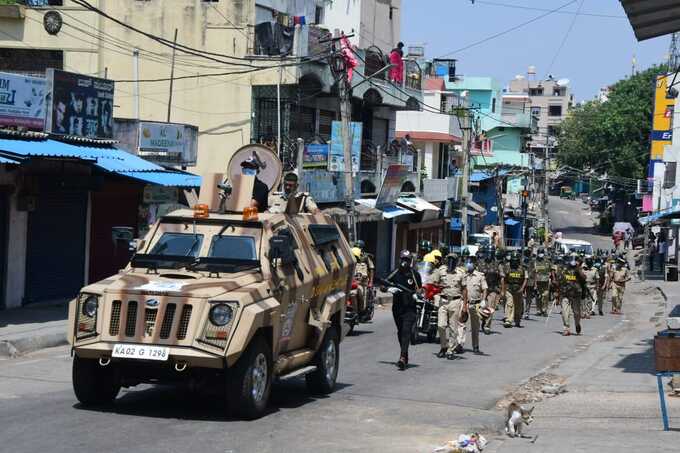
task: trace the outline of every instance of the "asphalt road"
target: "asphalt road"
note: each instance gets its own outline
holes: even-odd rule
[[[311,452],[386,451],[401,452],[428,451],[470,429],[497,430],[502,416],[494,407],[496,402],[518,384],[614,325],[615,320],[607,316],[585,321],[583,337],[562,337],[559,315],[525,321],[525,329],[503,329],[497,321],[493,334],[481,338],[482,357],[467,353],[453,361],[436,359],[437,345],[421,344],[412,348],[410,369],[400,373],[393,364],[399,354],[390,310],[379,310],[373,323],[360,326],[355,334],[341,344],[341,367],[338,390],[328,398],[314,398],[308,394],[301,380],[276,385],[270,413],[259,420],[247,422],[224,418],[222,403],[172,387],[139,387],[123,391],[112,408],[102,411],[85,410],[78,405],[71,388],[69,351],[65,347],[42,351],[29,357],[0,361],[0,436],[2,448],[14,453],[44,451],[56,452],[91,451],[127,452],[132,451],[159,452]],[[581,202],[553,199],[550,205],[553,228],[568,237],[599,241],[606,247],[608,239],[591,235],[588,227],[592,224]]]

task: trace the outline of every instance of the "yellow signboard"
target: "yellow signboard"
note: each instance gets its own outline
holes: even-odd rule
[[[654,103],[651,140],[651,160],[663,160],[664,149],[665,145],[670,145],[672,141],[672,122],[675,99],[668,97],[668,75],[659,75],[657,78]]]

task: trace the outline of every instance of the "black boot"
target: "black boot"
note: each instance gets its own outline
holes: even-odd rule
[[[576,334],[579,335],[581,334],[581,325],[579,324],[577,325],[576,326]]]
[[[439,358],[445,358],[446,356],[446,350],[447,349],[443,348],[435,355]]]
[[[519,322],[515,322],[515,327],[519,328],[523,328],[524,327],[520,325],[522,324],[518,321]]]
[[[462,354],[464,353],[464,349],[463,349],[462,345],[458,344],[454,350],[454,352],[457,354]]]
[[[397,365],[398,369],[402,371],[406,369],[406,361],[405,357],[402,356],[397,363]]]
[[[474,347],[473,350],[473,354],[477,355],[481,355],[484,354],[480,351],[479,347]]]

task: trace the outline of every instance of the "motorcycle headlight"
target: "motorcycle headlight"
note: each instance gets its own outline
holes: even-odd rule
[[[214,325],[219,326],[225,326],[232,320],[233,316],[233,309],[229,305],[225,304],[219,304],[212,307],[209,312],[209,319]]]
[[[94,318],[96,316],[98,307],[98,298],[93,295],[89,295],[86,299],[82,306],[82,314],[90,318]]]

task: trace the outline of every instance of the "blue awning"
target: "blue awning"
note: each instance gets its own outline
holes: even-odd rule
[[[100,147],[88,146],[66,143],[51,139],[12,139],[0,138],[0,159],[8,160],[0,163],[15,163],[22,158],[33,157],[78,159],[90,163],[104,171],[152,184],[164,186],[183,187],[200,187],[202,177],[188,173],[172,170],[167,170],[158,165],[143,159],[133,154],[110,145],[105,145]]]
[[[0,164],[16,165],[21,163],[19,160],[5,157],[4,157],[0,155]]]
[[[677,213],[680,214],[680,205],[673,206],[674,207],[658,211],[648,216],[639,218],[638,221],[641,225],[645,226],[649,223],[652,223],[661,220],[665,218],[675,217]]]
[[[508,218],[504,220],[505,225],[512,226],[514,226],[520,224],[520,221],[515,220],[511,218]]]
[[[182,172],[160,171],[153,171],[147,172],[141,171],[139,172],[118,172],[118,174],[151,184],[169,187],[200,187],[201,183],[201,178],[200,176]]]

